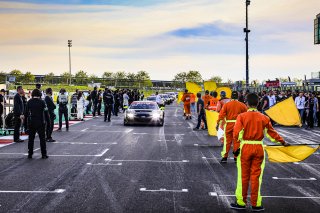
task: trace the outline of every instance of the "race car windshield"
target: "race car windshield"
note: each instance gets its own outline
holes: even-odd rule
[[[157,109],[157,105],[152,103],[141,103],[135,104],[133,103],[130,107],[130,109],[150,109],[155,110]]]
[[[148,97],[147,100],[154,101],[156,100],[156,97]]]

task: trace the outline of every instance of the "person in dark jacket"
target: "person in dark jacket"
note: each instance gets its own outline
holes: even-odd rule
[[[115,117],[116,116],[118,116],[119,109],[120,103],[120,99],[119,92],[117,91],[115,91],[114,96],[114,106],[113,108]]]
[[[26,110],[27,98],[24,90],[23,93],[21,97],[23,102],[24,108],[24,114],[25,112],[24,116],[24,120],[22,122],[23,127],[24,131],[24,133],[28,134],[28,128],[26,120]]]
[[[60,93],[57,99],[57,103],[59,106],[59,127],[57,131],[61,131],[62,127],[62,116],[64,116],[66,125],[66,131],[70,130],[69,129],[68,111],[68,97],[66,93],[66,90],[62,88],[60,91]]]
[[[26,109],[28,117],[27,118],[27,122],[29,130],[28,152],[28,158],[31,159],[33,155],[34,145],[34,141],[36,133],[38,133],[40,140],[40,145],[42,157],[43,159],[47,159],[48,157],[46,148],[45,133],[45,114],[49,112],[48,111],[45,101],[41,99],[42,94],[40,90],[35,88],[32,92],[32,99],[31,99],[27,102],[27,106]]]
[[[107,119],[109,123],[111,120],[111,115],[112,109],[114,102],[114,98],[110,90],[106,88],[104,93],[103,96],[103,101],[105,106],[104,111],[104,121],[105,123]]]
[[[3,89],[1,89],[0,94],[0,126],[2,129],[3,125],[3,118],[4,106],[6,102],[5,99],[5,90]]]
[[[93,115],[93,117],[95,117],[97,109],[98,101],[99,96],[98,98],[98,96],[97,87],[94,87],[94,89],[91,93],[91,98],[93,106],[92,104],[93,111],[92,113]]]
[[[53,140],[52,135],[53,130],[54,126],[54,122],[56,118],[56,116],[54,110],[56,109],[56,105],[54,103],[52,98],[52,94],[53,92],[51,88],[47,88],[46,91],[45,103],[46,103],[48,110],[48,116],[46,116],[46,141],[49,142],[55,142],[55,140]]]
[[[23,101],[21,97],[24,92],[22,86],[18,86],[17,89],[17,93],[14,97],[14,110],[13,108],[15,126],[14,127],[14,142],[20,143],[18,142],[24,142],[24,140],[21,140],[20,137],[20,131],[21,125],[24,119],[24,106]]]
[[[99,90],[98,93],[98,97],[97,112],[98,116],[101,116],[102,100],[104,98],[102,97],[103,95],[102,90]]]

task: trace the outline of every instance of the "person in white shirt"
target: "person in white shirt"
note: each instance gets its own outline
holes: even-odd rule
[[[77,119],[84,121],[82,120],[85,120],[83,118],[84,112],[85,102],[82,92],[79,92],[77,98]]]
[[[162,99],[158,92],[156,92],[156,101],[158,105],[161,104],[162,100]]]
[[[270,108],[275,105],[277,101],[276,100],[276,96],[274,95],[272,90],[270,90],[269,93],[268,97],[269,101],[269,108]]]
[[[303,120],[303,116],[305,108],[305,97],[304,97],[302,92],[300,92],[298,97],[295,98],[295,103],[300,115],[301,121]]]
[[[127,91],[125,91],[123,95],[123,112],[128,108],[129,104],[129,96],[127,95]]]

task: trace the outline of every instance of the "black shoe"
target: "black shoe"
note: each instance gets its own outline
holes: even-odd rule
[[[242,206],[236,203],[231,203],[230,206],[231,209],[240,210],[246,210],[246,206]]]
[[[103,121],[106,122],[106,120]]]
[[[19,139],[13,142],[19,143],[24,142],[24,140]]]
[[[223,157],[220,162],[223,163],[227,163],[227,158],[225,157]]]
[[[190,118],[186,117],[186,121],[187,120]]]
[[[265,210],[263,206],[257,207],[252,206],[252,210],[253,212],[257,212],[264,211]]]
[[[57,131],[60,132],[62,131],[61,128],[58,128]]]
[[[66,131],[69,131],[69,128],[66,128]]]
[[[189,119],[191,120],[192,118],[190,115]]]
[[[42,155],[42,159],[46,159],[50,157],[47,155]]]
[[[28,157],[28,159],[32,159],[32,154],[29,154]]]
[[[197,128],[193,128],[194,131],[199,131],[201,129]]]
[[[52,139],[47,139],[47,142],[56,142],[56,140],[54,140],[51,138]]]
[[[234,158],[234,162],[237,163],[237,158]]]
[[[111,122],[109,119],[108,122]]]

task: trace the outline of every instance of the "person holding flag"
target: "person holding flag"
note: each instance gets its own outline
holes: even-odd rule
[[[218,101],[217,106],[217,112],[220,112],[224,104],[228,103],[230,100],[230,99],[226,97],[226,93],[225,91],[221,91],[220,94],[221,99]]]
[[[283,138],[273,129],[270,118],[257,111],[257,107],[259,102],[259,98],[256,94],[252,93],[247,95],[247,104],[250,109],[246,112],[239,115],[236,120],[233,132],[233,138],[236,142],[236,147],[240,147],[233,153],[238,156],[237,165],[238,173],[236,193],[236,202],[231,204],[230,209],[245,210],[246,208],[247,197],[249,185],[249,180],[251,183],[251,201],[252,211],[263,211],[264,207],[262,205],[262,198],[260,192],[263,173],[265,165],[265,156],[263,143],[264,133],[271,141],[280,143],[284,146],[288,146],[289,144],[285,142]]]
[[[217,110],[217,105],[219,100],[218,100],[217,96],[218,96],[217,92],[213,91],[215,92],[213,92],[209,95],[211,96],[209,103],[208,110],[215,111]]]
[[[232,100],[224,105],[219,114],[219,118],[217,122],[217,131],[222,122],[224,122],[224,138],[223,149],[221,153],[222,159],[221,158],[221,163],[227,163],[228,155],[229,152],[231,147],[232,142],[234,141],[234,143],[233,150],[236,151],[238,147],[236,145],[236,140],[233,140],[233,130],[235,123],[236,120],[239,114],[240,114],[247,111],[247,109],[246,105],[239,101],[238,100],[238,92],[234,91],[231,95]],[[234,155],[234,159],[235,163],[237,161],[236,157],[238,156]]]
[[[184,101],[184,109],[186,117],[186,120],[191,119],[190,103],[190,94],[187,89],[186,89],[181,100],[182,100],[183,103]]]

